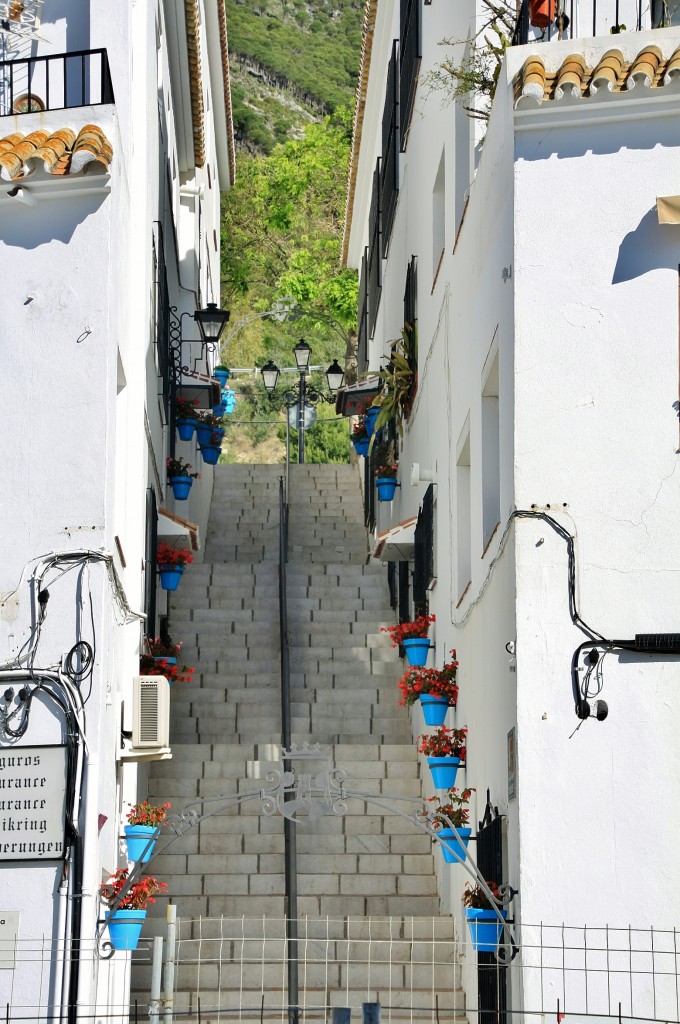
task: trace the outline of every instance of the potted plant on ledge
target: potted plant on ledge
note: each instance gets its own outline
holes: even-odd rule
[[[376,485],[378,494],[378,501],[392,501],[398,484],[397,478],[398,466],[395,462],[391,464],[378,466],[375,472]]]
[[[430,642],[428,638],[429,626],[436,621],[436,615],[420,615],[415,620],[381,628],[381,632],[387,632],[390,636],[393,647],[403,646],[406,652],[407,660],[411,666],[425,666],[430,646]]]
[[[221,387],[225,386],[230,375],[230,368],[220,362],[213,370],[213,377],[219,381]]]
[[[161,828],[167,817],[167,812],[172,804],[152,805],[146,800],[132,806],[127,815],[128,825],[124,826],[124,832],[126,840],[128,861],[146,863],[152,855]]]
[[[455,786],[457,770],[466,757],[466,745],[467,727],[456,729],[450,729],[443,725],[435,733],[422,735],[418,737],[420,744],[417,751],[427,756],[428,765],[431,772],[435,789],[449,790]]]
[[[192,465],[180,458],[175,458],[169,457],[166,461],[166,468],[168,476],[168,480],[172,488],[174,496],[176,500],[187,500],[194,480],[200,477],[198,472],[191,472]]]
[[[111,907],[115,907],[106,916],[111,942],[115,950],[136,950],[147,911],[147,906],[155,902],[154,896],[167,892],[167,885],[152,876],[143,877],[136,881],[126,890],[128,879],[128,868],[119,868],[107,881],[101,884],[99,891],[101,899]],[[119,899],[121,892],[125,894]]]
[[[448,863],[459,863],[465,860],[467,848],[471,834],[469,824],[469,801],[474,789],[468,788],[460,791],[453,787],[442,797],[436,795],[430,798],[430,802],[435,802],[437,806],[431,811],[432,828],[437,832],[444,861]]]
[[[402,695],[401,706],[411,706],[419,699],[426,725],[437,726],[444,724],[448,708],[456,705],[459,689],[456,680],[458,662],[454,660],[445,664],[442,669],[431,669],[420,667],[412,667],[403,675],[398,684]],[[455,660],[455,649],[450,652]]]
[[[188,549],[175,548],[164,542],[160,542],[157,547],[156,562],[159,568],[161,587],[166,590],[176,590],[178,586],[185,567],[193,562],[193,556]]]
[[[477,952],[494,952],[499,944],[504,926],[498,918],[507,919],[507,910],[501,906],[499,895],[498,885],[494,882],[485,882],[493,898],[497,903],[492,903],[484,889],[479,885],[471,886],[468,882],[463,895],[466,919],[469,927],[473,949]]]
[[[209,411],[200,414],[196,430],[198,443],[200,447],[213,444],[220,444],[225,432],[222,418]]]
[[[175,665],[182,646],[182,642],[174,642],[167,634],[162,637],[157,637],[153,638],[147,637],[145,641],[150,656],[156,661],[171,665]]]

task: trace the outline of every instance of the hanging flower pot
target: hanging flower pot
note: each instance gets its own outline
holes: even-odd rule
[[[215,465],[218,463],[221,451],[221,446],[218,444],[208,444],[201,447],[200,450],[204,462],[211,465]]]
[[[178,433],[180,439],[186,441],[190,441],[192,438],[197,425],[197,419],[184,419],[175,421]]]
[[[470,933],[473,949],[477,952],[494,952],[501,938],[503,927],[499,921],[495,911],[491,909],[467,907],[465,911]],[[499,909],[500,916],[505,919],[507,915],[507,910]]]
[[[397,485],[397,478],[382,477],[377,479],[376,480],[376,484],[379,501],[391,501],[393,500]]]
[[[156,826],[136,824],[131,824],[123,827],[126,840],[128,861],[147,863],[151,857],[155,846],[158,831]]]
[[[371,406],[364,415],[364,424],[369,437],[373,435],[375,422],[379,416],[380,410],[378,406]]]
[[[147,913],[146,909],[118,909],[113,914],[106,916],[111,943],[115,950],[137,950],[141,932]]]
[[[357,439],[353,439],[353,443],[356,453],[361,456],[365,457],[368,453],[368,451],[370,440],[368,437],[362,437]]]
[[[415,638],[407,638],[402,641],[408,663],[412,666],[424,666],[426,663],[430,646],[430,640],[426,637],[419,637]]]
[[[529,0],[529,20],[531,25],[538,28],[544,29],[554,22],[556,5],[554,0]]]
[[[457,772],[461,762],[460,757],[428,757],[427,760],[432,776],[433,782],[435,789],[449,789],[455,786]]]
[[[221,403],[213,407],[213,413],[216,417],[221,418],[225,415],[227,407],[225,403]]]
[[[189,495],[193,481],[192,477],[170,477],[169,480],[174,496],[176,500],[187,500]]]
[[[153,659],[155,663],[159,664],[176,665],[177,661],[177,657],[154,656]]]
[[[167,591],[173,591],[177,589],[185,567],[177,565],[166,565],[158,564],[161,588]]]
[[[221,387],[225,386],[230,375],[230,370],[226,368],[218,367],[213,372],[213,377],[219,381]]]
[[[468,827],[461,827],[457,829],[460,840],[456,837],[453,828],[443,828],[438,831],[438,835],[444,842],[439,846],[442,852],[443,858],[446,863],[459,863],[466,858],[466,849],[468,845],[472,830]]]
[[[429,726],[440,726],[444,724],[450,703],[449,697],[442,697],[424,693],[420,695],[420,702],[424,717],[425,724]]]

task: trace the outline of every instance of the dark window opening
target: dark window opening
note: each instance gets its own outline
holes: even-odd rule
[[[405,150],[414,103],[421,55],[420,24],[420,0],[401,0],[400,19],[400,89],[399,93],[400,115],[401,151]]]
[[[381,201],[382,221],[382,256],[386,257],[389,244],[389,240],[395,215],[398,196],[398,122],[399,98],[397,85],[398,81],[397,40],[394,39],[392,53],[388,70],[386,92],[382,123]]]
[[[369,217],[368,275],[368,337],[373,337],[375,329],[382,285],[382,271],[380,197],[380,173],[381,161],[378,157],[373,177],[371,203]]]
[[[418,516],[414,538],[414,563],[413,596],[415,614],[427,614],[428,606],[428,592],[435,578],[434,559],[434,484],[430,484],[425,494]]]

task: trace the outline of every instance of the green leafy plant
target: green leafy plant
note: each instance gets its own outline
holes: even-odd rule
[[[415,374],[409,358],[411,350],[411,328],[403,327],[401,338],[391,343],[391,354],[387,364],[379,373],[383,391],[373,400],[373,406],[377,406],[380,411],[374,425],[374,434],[391,420],[395,420],[400,436],[403,436],[403,425],[410,412],[415,382]]]

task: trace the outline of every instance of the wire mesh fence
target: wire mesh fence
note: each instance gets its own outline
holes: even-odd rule
[[[466,933],[456,934],[453,918],[302,918],[298,923],[299,1001],[292,1014],[286,990],[288,947],[284,918],[221,917],[178,921],[174,951],[164,950],[165,970],[172,958],[173,987],[151,996],[152,939],[144,939],[132,956],[118,951],[111,961],[98,961],[93,948],[81,952],[81,970],[93,964],[97,975],[92,1006],[77,1006],[77,1021],[189,1021],[194,1022],[303,1021],[331,1023],[335,1007],[350,1007],[354,1021],[361,1020],[362,1003],[380,1003],[383,1024],[439,1024],[466,1019],[494,1024],[477,1002],[476,981],[477,955]],[[515,950],[510,966],[494,965],[499,981],[505,971],[508,984],[507,1010],[494,1016],[495,1024],[540,1016],[556,1022],[611,1020],[680,1022],[678,930],[555,925],[541,924],[514,927],[514,943],[507,933],[502,940]],[[17,942],[11,950],[0,948],[0,958],[14,958],[14,974],[34,972],[31,1001],[21,998],[19,983],[0,1003],[0,1023],[68,1021],[68,1008],[56,1008],[51,972],[66,967],[52,941]]]

